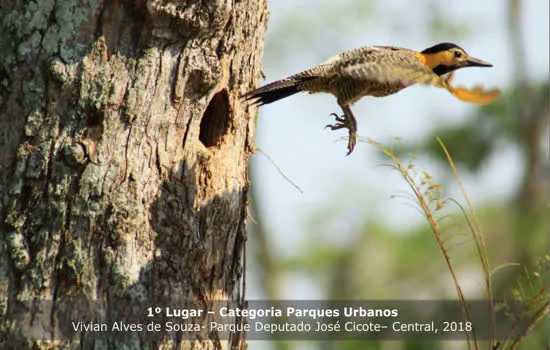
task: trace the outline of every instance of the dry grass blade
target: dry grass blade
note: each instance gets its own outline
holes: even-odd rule
[[[489,264],[487,251],[481,227],[476,213],[465,189],[457,169],[451,156],[441,139],[437,138],[438,141],[445,154],[450,165],[456,180],[459,185],[461,192],[468,206],[468,210],[473,220],[473,226],[471,223],[466,212],[458,202],[454,201],[461,209],[470,227],[470,231],[474,239],[474,241],[478,249],[478,255],[481,261],[483,270],[485,276],[486,288],[491,310],[490,317],[489,349],[492,349],[495,336],[494,304],[491,279],[491,272]]]
[[[303,194],[303,190],[288,177],[277,164],[267,153],[257,146],[255,149],[255,153],[258,152],[264,155],[273,165],[276,169],[286,181],[290,183],[293,187]]]
[[[394,168],[399,172],[411,189],[421,210],[426,218],[440,248],[452,277],[453,281],[458,297],[463,315],[466,321],[471,321],[471,315],[465,301],[464,295],[454,268],[448,248],[447,248],[437,219],[431,207],[429,200],[436,201],[436,211],[441,204],[439,198],[428,196],[433,193],[429,191],[431,186],[437,190],[441,190],[437,186],[433,187],[431,181],[431,176],[425,174],[423,179],[418,183],[414,176],[413,168],[412,164],[405,166],[403,162],[390,150],[374,140],[368,139],[367,141],[374,145],[388,157],[395,164]],[[479,344],[475,332],[472,332],[473,343],[476,349],[479,349]],[[472,349],[472,340],[469,333],[466,332],[468,348]],[[426,184],[428,187],[428,192],[426,192]]]
[[[426,172],[418,172],[412,162],[405,163],[396,156],[392,148],[388,148],[373,140],[367,139],[369,143],[374,145],[386,156],[392,161],[391,168],[397,170],[412,191],[412,195],[399,197],[415,200],[414,208],[420,211],[427,220],[445,260],[452,277],[465,321],[471,321],[471,314],[468,308],[449,253],[452,248],[467,244],[473,240],[476,255],[481,263],[487,296],[490,305],[488,349],[516,349],[521,341],[550,311],[550,297],[548,285],[540,286],[541,270],[550,266],[550,254],[539,258],[538,270],[531,274],[526,270],[524,283],[518,283],[518,289],[513,291],[518,302],[528,307],[525,311],[513,311],[510,315],[514,316],[515,320],[502,342],[496,342],[496,312],[491,279],[494,274],[505,267],[520,265],[515,263],[501,264],[491,272],[486,244],[479,220],[453,160],[441,139],[437,138],[451,168],[466,203],[464,206],[453,198],[442,199],[443,190],[441,186],[433,181],[432,176]],[[454,216],[442,215],[439,218],[434,214],[444,207],[447,201],[454,203],[461,213],[464,223],[460,226]],[[466,333],[468,348],[472,349],[472,341],[475,349],[479,349],[479,343],[475,331],[471,333]],[[459,238],[470,235],[466,241]],[[442,223],[450,218],[450,224]],[[534,295],[528,292],[535,291]],[[473,92],[481,92],[474,89]]]
[[[507,267],[510,267],[515,266],[513,267],[521,266],[521,264],[517,263],[504,263],[506,264],[502,264],[493,269],[493,271],[491,271],[491,276],[495,275],[496,273],[497,272]]]

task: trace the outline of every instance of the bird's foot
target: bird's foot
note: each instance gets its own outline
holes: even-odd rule
[[[337,123],[333,124],[329,124],[325,126],[325,128],[329,128],[334,131],[339,129],[346,128],[350,128],[348,119],[347,119],[345,115],[339,116],[335,113],[331,113],[330,116],[333,116]]]
[[[357,127],[356,122],[354,118],[350,118],[345,114],[339,117],[336,113],[329,114],[335,118],[336,122],[335,124],[330,124],[326,125],[326,128],[330,128],[332,130],[338,130],[344,128],[348,129],[349,133],[348,146],[348,153],[345,155],[350,155],[353,151],[355,147],[357,136]]]

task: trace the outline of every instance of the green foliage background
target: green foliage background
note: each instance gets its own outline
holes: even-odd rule
[[[548,284],[547,261],[542,260],[549,249],[548,180],[544,173],[548,171],[548,154],[544,150],[548,138],[549,96],[548,75],[532,79],[527,73],[525,45],[522,41],[520,16],[523,3],[519,0],[508,0],[506,21],[513,54],[513,83],[496,103],[478,107],[459,124],[437,128],[420,144],[412,144],[404,140],[397,146],[405,156],[412,153],[433,159],[444,169],[443,177],[436,180],[446,188],[454,181],[444,155],[435,138],[442,139],[462,174],[475,177],[503,144],[519,151],[524,162],[521,181],[512,200],[507,202],[477,201],[475,206],[485,234],[492,268],[503,266],[493,277],[495,298],[526,296]],[[289,274],[302,276],[316,286],[324,297],[331,299],[418,299],[437,296],[443,299],[454,299],[451,278],[428,225],[409,228],[407,233],[395,231],[387,222],[374,220],[364,222],[353,240],[336,246],[321,238],[335,234],[334,223],[346,214],[330,205],[330,199],[316,207],[310,217],[304,219],[303,245],[297,254],[285,259],[278,258],[270,249],[269,234],[262,225],[262,218],[270,214],[259,210],[260,197],[252,195],[252,214],[256,222],[249,225],[250,255],[256,268],[254,277],[268,299],[280,299],[279,281]],[[328,44],[319,49],[331,55],[345,48],[344,38],[338,36],[338,29],[364,21],[375,22],[392,15],[395,19],[395,32],[403,31],[399,24],[402,13],[380,13],[374,1],[348,0],[339,2],[321,1],[305,17],[302,10],[288,14],[284,23],[270,30],[266,46],[266,62],[284,60],[295,46],[308,47],[320,35]],[[404,341],[400,342],[367,342],[293,343],[281,341],[269,345],[278,349],[310,348],[329,349],[463,349],[465,344]],[[483,281],[477,260],[473,258],[472,245],[466,242],[453,246],[451,252],[468,299],[481,299]],[[421,23],[428,33],[443,33],[453,41],[475,34],[467,20],[441,17],[443,2],[419,1],[419,6],[425,6],[428,20]],[[519,349],[549,349],[548,316],[526,338]],[[394,205],[415,204],[400,193]],[[388,168],[379,167],[375,171],[390,172]],[[253,171],[252,190],[256,193]],[[388,163],[381,154],[380,163]]]

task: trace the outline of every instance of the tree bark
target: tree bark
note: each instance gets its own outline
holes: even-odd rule
[[[174,304],[181,308],[209,308],[215,300],[225,300],[226,305],[241,301],[242,263],[248,203],[247,159],[253,147],[254,117],[239,96],[256,85],[260,72],[267,13],[265,0],[104,1],[5,1],[0,3],[1,26],[0,47],[0,207],[0,348],[160,348],[164,347],[195,348],[203,340],[215,348],[245,346],[242,335],[234,333],[228,343],[224,335],[205,327],[202,331],[156,335],[146,332],[75,332],[71,322],[90,322],[92,315],[112,322],[147,323],[147,308]],[[177,322],[208,325],[211,314]]]

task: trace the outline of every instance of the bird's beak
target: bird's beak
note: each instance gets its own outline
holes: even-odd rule
[[[469,67],[490,67],[494,66],[492,64],[482,60],[471,57],[469,57],[466,61],[466,66]]]

